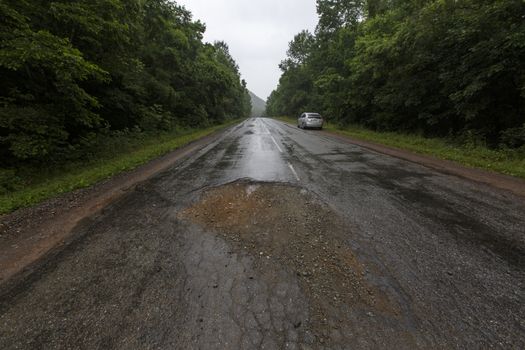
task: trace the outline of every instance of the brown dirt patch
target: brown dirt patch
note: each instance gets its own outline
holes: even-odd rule
[[[230,242],[236,248],[264,261],[270,259],[275,261],[278,265],[292,270],[298,277],[301,285],[309,299],[312,325],[319,331],[317,336],[322,339],[322,335],[330,331],[330,322],[344,322],[349,309],[360,308],[395,317],[400,315],[400,309],[381,291],[374,287],[366,281],[364,267],[347,243],[352,234],[338,215],[306,190],[285,184],[238,182],[207,190],[199,201],[179,214],[180,218],[189,220],[214,231]],[[332,315],[337,315],[335,321]]]

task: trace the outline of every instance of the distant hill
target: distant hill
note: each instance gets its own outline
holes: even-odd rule
[[[254,117],[259,117],[264,115],[266,108],[266,102],[250,91],[249,92],[251,98],[252,108],[251,116]]]

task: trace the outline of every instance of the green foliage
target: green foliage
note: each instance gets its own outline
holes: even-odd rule
[[[29,25],[29,20],[3,2],[1,8],[6,15],[0,24],[0,69],[3,78],[0,101],[0,142],[2,146],[2,156],[23,159],[48,156],[68,140],[69,134],[68,126],[90,129],[98,125],[101,120],[95,111],[98,106],[98,100],[86,92],[79,84],[89,79],[96,81],[105,81],[105,72],[97,66],[85,60],[80,51],[71,46],[68,40],[60,38],[45,30],[33,30]]]
[[[225,43],[210,45],[202,42],[204,24],[192,21],[191,13],[174,2],[166,0],[61,0],[53,1],[1,0],[0,5],[0,74],[2,78],[0,89],[0,167],[11,168],[31,164],[58,163],[74,158],[81,159],[86,156],[82,146],[97,140],[97,136],[112,131],[136,130],[140,131],[173,130],[179,127],[202,127],[249,115],[250,105],[246,85],[240,78],[239,71]]]
[[[318,111],[339,124],[360,124],[376,130],[410,132],[428,136],[467,138],[492,147],[521,147],[525,142],[522,131],[525,119],[525,2],[518,0],[394,0],[349,1],[345,0],[318,0],[319,24],[315,34],[301,53],[302,60],[298,62],[292,48],[297,47],[298,36],[290,44],[290,51],[284,63],[293,62],[297,64],[282,64],[283,73],[278,88],[270,95],[267,112],[271,115],[295,115],[306,110]]]

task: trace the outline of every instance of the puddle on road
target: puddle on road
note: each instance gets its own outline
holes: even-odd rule
[[[237,250],[248,254],[260,260],[272,260],[295,274],[309,300],[311,320],[318,338],[322,339],[324,333],[327,342],[333,327],[339,327],[342,322],[348,325],[355,323],[355,315],[350,315],[355,310],[365,310],[369,313],[387,315],[391,318],[396,318],[401,311],[384,293],[368,283],[365,277],[365,269],[345,240],[352,234],[338,215],[305,189],[287,184],[240,181],[207,190],[196,203],[179,214],[181,219],[188,220],[218,234],[226,240]]]

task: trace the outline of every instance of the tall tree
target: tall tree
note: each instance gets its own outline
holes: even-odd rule
[[[460,0],[454,1],[432,0],[369,0],[365,1],[335,0],[318,0],[319,22],[313,42],[302,55],[305,59],[291,69],[285,69],[279,85],[268,101],[269,111],[274,114],[295,114],[305,107],[325,113],[332,119],[341,123],[359,123],[376,129],[410,131],[433,136],[450,135],[474,139],[494,147],[503,144],[512,147],[519,147],[525,144],[524,84],[525,58],[525,2],[518,0]],[[293,66],[294,57],[289,51],[286,66]],[[298,105],[296,95],[301,97]]]
[[[53,1],[3,0],[0,4],[0,73],[3,79],[0,91],[0,166],[11,166],[18,162],[33,161],[37,162],[60,161],[72,150],[82,157],[82,149],[99,133],[110,133],[114,131],[139,130],[146,131],[167,130],[180,126],[202,126],[220,122],[230,118],[249,115],[249,101],[246,85],[241,79],[238,68],[224,43],[213,45],[203,43],[204,24],[192,19],[191,13],[174,2],[166,0],[57,0]]]

